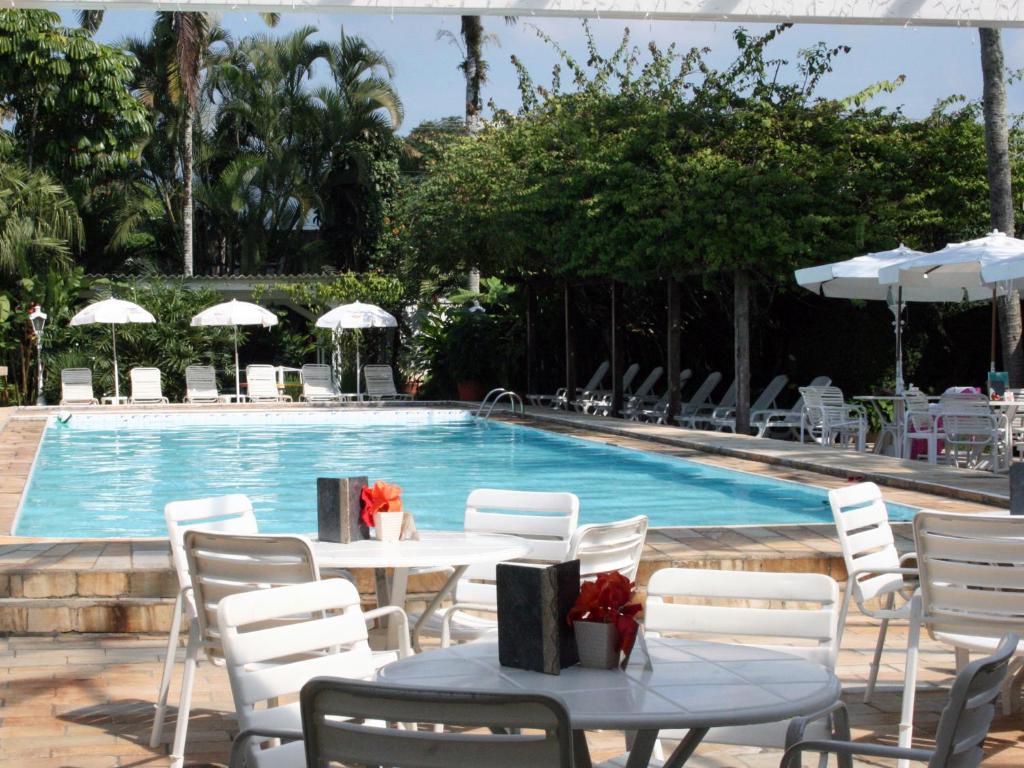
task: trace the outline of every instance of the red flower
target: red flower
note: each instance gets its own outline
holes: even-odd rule
[[[635,617],[643,609],[639,603],[629,603],[636,585],[616,570],[599,574],[593,582],[584,582],[581,587],[579,596],[567,616],[567,621],[570,625],[577,620],[615,624],[619,634],[620,649],[628,656],[632,649],[638,630],[638,624]]]
[[[371,486],[365,486],[361,492],[361,519],[369,528],[374,526],[373,516],[375,512],[391,512],[402,511],[401,489],[398,485],[394,485],[378,480]]]

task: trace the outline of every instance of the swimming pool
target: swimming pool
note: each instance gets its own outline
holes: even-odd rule
[[[65,424],[53,417],[46,427],[15,527],[17,536],[138,537],[166,535],[162,507],[171,500],[243,491],[252,498],[261,530],[268,532],[308,532],[316,529],[315,478],[325,476],[365,475],[402,485],[405,507],[415,513],[420,528],[460,528],[465,498],[472,488],[485,487],[570,491],[581,497],[581,522],[598,522],[647,513],[654,526],[830,522],[831,517],[824,491],[812,487],[555,434],[531,427],[479,421],[463,410],[385,409],[370,412],[317,410],[287,412],[76,414]],[[889,513],[896,519],[910,519],[912,508],[892,504]]]

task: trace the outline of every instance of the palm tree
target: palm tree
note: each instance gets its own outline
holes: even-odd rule
[[[0,163],[0,275],[14,275],[45,274],[51,265],[62,266],[68,262],[72,248],[80,244],[83,238],[83,227],[75,204],[61,184],[44,171],[30,170],[17,163]]]
[[[983,84],[983,106],[991,221],[993,228],[1013,237],[1015,229],[1014,211],[1012,195],[1005,82],[1005,71],[1000,29],[979,28]],[[1011,387],[1024,386],[1024,349],[1021,344],[1022,332],[1021,301],[1019,293],[1015,289],[1000,300],[999,315],[1004,365],[1009,374]]]

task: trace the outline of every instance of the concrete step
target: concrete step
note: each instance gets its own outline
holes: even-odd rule
[[[74,632],[89,633],[139,633],[168,632],[174,598],[122,597],[64,597],[60,598],[0,598],[0,633],[15,634],[45,634]]]

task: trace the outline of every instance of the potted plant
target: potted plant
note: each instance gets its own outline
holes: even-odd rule
[[[596,668],[611,669],[619,665],[620,653],[624,654],[627,661],[634,645],[638,630],[636,615],[643,609],[639,603],[631,603],[635,584],[617,571],[600,573],[594,581],[582,583],[578,598],[566,619],[574,629],[581,666]]]
[[[366,525],[374,529],[375,538],[381,541],[399,541],[404,515],[401,498],[402,489],[398,486],[378,480],[372,485],[365,486],[361,493],[361,518]]]

